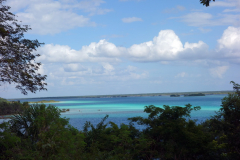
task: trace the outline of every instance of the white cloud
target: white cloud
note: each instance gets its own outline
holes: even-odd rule
[[[240,9],[226,9],[222,12],[240,12]]]
[[[45,74],[44,69],[44,64],[41,64],[41,65],[38,70],[37,73],[42,74],[40,75],[44,75]]]
[[[236,28],[231,26],[227,28],[224,32],[221,38],[221,39],[218,40],[220,50],[221,49],[226,48],[236,50],[240,50],[240,27]]]
[[[64,70],[67,72],[71,72],[78,71],[78,64],[67,64],[66,66],[65,64]]]
[[[160,31],[158,36],[156,37],[154,37],[153,41],[146,42],[139,44],[132,45],[128,50],[129,51],[129,55],[133,57],[133,58],[140,59],[144,58],[146,60],[159,60],[159,58],[163,58],[162,60],[168,59],[166,60],[175,59],[175,55],[176,55],[178,51],[182,50],[182,44],[179,39],[177,35],[171,30],[163,30],[165,31]]]
[[[145,72],[140,74],[134,73],[130,73],[130,77],[128,78],[135,79],[139,79],[146,78],[148,74],[149,73]]]
[[[45,45],[37,50],[37,54],[38,53],[43,56],[38,57],[38,61],[53,62],[63,62],[67,63],[86,62],[98,62],[121,61],[116,57],[119,57],[123,53],[125,49],[122,47],[118,47],[116,46],[112,43],[110,43],[105,40],[101,40],[97,43],[93,42],[88,46],[83,46],[81,50],[77,51],[72,49],[68,46],[57,45],[49,44]]]
[[[136,71],[137,69],[137,67],[133,66],[129,66],[131,65],[127,66],[127,67],[126,71],[129,72]]]
[[[216,78],[223,78],[223,74],[228,70],[229,66],[221,66],[217,67],[209,69],[211,76],[215,77]]]
[[[73,72],[86,71],[87,69],[87,68],[79,64],[75,63],[72,63],[64,65],[64,71],[67,72]]]
[[[133,66],[127,66],[121,67],[119,68],[110,63],[105,62],[103,63],[90,63],[89,62],[88,67],[84,66],[82,66],[79,64],[74,63],[70,64],[62,65],[62,63],[57,63],[53,66],[49,64],[47,64],[47,69],[52,71],[48,73],[48,79],[50,83],[54,81],[57,86],[59,82],[62,85],[71,85],[84,84],[105,83],[109,81],[129,81],[139,79],[143,79],[147,77],[148,73],[149,72],[139,70],[137,67]],[[79,68],[83,68],[87,70],[79,70]]]
[[[218,46],[217,51],[219,55],[229,61],[236,63],[240,63],[240,46],[239,48],[240,40],[240,27],[236,28],[237,27],[228,27],[224,32],[222,36],[218,41]]]
[[[130,65],[126,67],[127,68],[119,71],[118,72],[118,76],[113,77],[113,79],[119,80],[122,81],[126,81],[136,79],[143,79],[147,78],[149,73],[147,71],[143,71],[138,68],[134,66],[130,66]]]
[[[196,58],[204,55],[199,56],[198,54],[199,52],[207,49],[207,45],[204,42],[200,41],[197,43],[190,43],[186,42],[184,46],[184,47],[179,38],[172,30],[162,30],[157,37],[154,37],[153,41],[146,42],[139,44],[132,45],[129,49],[128,47],[128,53],[131,59],[138,61],[167,61],[176,60],[180,58],[183,58],[188,59],[194,57]]]
[[[108,9],[103,9],[99,6],[106,1],[100,0],[85,0],[80,2],[73,0],[61,0],[57,1],[51,0],[9,0],[8,5],[12,6],[11,11],[15,12],[19,20],[26,24],[30,25],[33,30],[28,33],[43,34],[41,35],[48,34],[54,34],[74,28],[79,27],[91,26],[95,26],[96,24],[90,21],[88,17],[78,14],[79,10],[89,13],[90,16],[97,14],[104,14],[113,10]]]
[[[106,3],[105,1],[101,0],[84,0],[82,1],[81,1],[78,3],[74,5],[74,7],[82,10],[86,12],[89,12],[91,16],[96,15],[94,14],[100,15],[105,14],[114,10],[110,9],[104,9],[100,8],[100,5]]]
[[[177,35],[171,30],[163,30],[159,32],[158,36],[154,37],[152,41],[144,42],[139,44],[135,44],[127,48],[123,47],[119,47],[114,44],[107,41],[103,39],[98,42],[93,42],[86,46],[83,46],[80,50],[76,50],[72,49],[68,46],[65,46],[49,44],[45,45],[36,51],[41,55],[37,60],[45,63],[58,62],[70,63],[91,62],[98,62],[105,63],[120,62],[124,59],[128,59],[132,61],[139,61],[143,62],[152,61],[158,61],[167,64],[171,61],[190,61],[195,63],[197,61],[205,65],[211,61],[219,61],[231,62],[235,61],[236,63],[240,63],[240,50],[239,46],[240,42],[240,28],[230,27],[225,30],[222,36],[218,41],[218,47],[214,50],[209,50],[208,45],[201,41],[195,43],[191,43],[187,42],[183,45],[181,41]],[[75,71],[74,66],[67,67],[69,71]],[[229,58],[224,60],[223,58]]]
[[[127,18],[122,18],[122,22],[126,23],[130,23],[140,21],[144,21],[140,18],[136,17],[129,17]]]
[[[233,2],[237,0],[232,1],[234,0],[229,0],[231,1],[228,0],[228,2],[224,1],[226,2],[222,1],[218,1],[211,3],[210,7],[235,7],[236,3],[237,2]]]
[[[240,25],[240,15],[226,14],[220,14],[216,16],[213,16],[213,15],[209,13],[199,12],[194,12],[189,14],[188,14],[184,16],[180,17],[181,18],[183,22],[185,22],[190,26],[202,27],[209,26],[216,26],[225,25],[230,26],[228,25],[233,25],[237,26]]]
[[[11,11],[16,12],[20,11],[18,10],[23,10],[30,9],[36,5],[44,5],[48,4],[57,3],[61,6],[61,9],[71,10],[74,9],[79,9],[89,13],[90,15],[101,14],[105,14],[112,11],[111,9],[104,9],[100,7],[101,5],[102,4],[107,3],[103,0],[83,0],[79,1],[73,0],[60,0],[56,1],[52,0],[14,0],[8,0],[7,3],[7,5],[11,6]]]
[[[115,69],[111,64],[107,63],[102,63],[102,67],[104,68],[104,74],[109,75],[114,75],[114,72],[113,72]]]
[[[42,34],[42,35],[49,34],[54,34],[62,32],[60,31],[65,31],[76,27],[93,26],[96,24],[92,22],[90,22],[89,18],[83,17],[85,16],[75,14],[75,13],[63,11],[58,11],[53,9],[51,12],[45,13],[43,14],[34,12],[22,13],[18,13],[17,16],[18,16],[20,20],[24,22],[24,24],[30,24],[31,29],[33,30],[29,32],[31,33]]]
[[[223,13],[224,12],[240,12],[240,1],[238,0],[226,0],[224,1],[217,1],[213,3],[211,3],[210,7],[222,7],[226,8],[229,7],[232,9],[224,9]]]

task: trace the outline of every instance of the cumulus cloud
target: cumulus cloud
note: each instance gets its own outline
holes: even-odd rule
[[[78,2],[78,1],[61,0],[57,1],[51,0],[9,0],[8,5],[12,6],[12,11],[15,12],[19,20],[23,21],[24,24],[30,25],[33,30],[29,33],[44,34],[54,34],[71,29],[76,27],[95,26],[96,24],[90,21],[90,18],[84,16],[77,13],[78,10],[89,13],[90,16],[97,14],[104,14],[111,11],[110,9],[103,9],[99,6],[106,1],[100,0],[86,0]]]
[[[98,43],[94,42],[87,46],[83,46],[81,50],[76,50],[72,49],[68,46],[58,45],[49,44],[45,45],[37,50],[37,52],[41,55],[38,59],[38,61],[51,62],[63,62],[67,63],[82,62],[103,62],[114,61],[116,62],[121,60],[118,58],[123,53],[125,49],[122,47],[118,47],[116,46],[112,43],[108,42],[105,40],[100,40]]]
[[[224,32],[221,38],[221,39],[218,40],[219,46],[220,49],[224,48],[233,49],[240,50],[239,43],[240,45],[240,27],[236,28],[231,26],[227,28]]]
[[[140,18],[136,17],[129,17],[127,18],[122,18],[122,22],[126,23],[130,23],[140,21],[144,21]]]
[[[153,41],[146,42],[139,44],[132,45],[129,49],[128,47],[128,53],[130,57],[134,60],[139,61],[163,61],[176,60],[180,58],[184,58],[188,59],[198,55],[198,51],[202,51],[207,49],[207,45],[204,42],[200,41],[197,43],[190,43],[186,42],[184,46],[183,45],[178,36],[171,30],[163,30],[159,32],[158,36],[153,38]]]
[[[229,66],[221,66],[217,67],[209,69],[211,76],[215,77],[216,78],[223,78],[223,74],[228,70]]]
[[[205,42],[200,41],[196,43],[192,43],[186,42],[184,45],[179,38],[173,30],[163,30],[159,32],[158,36],[154,37],[152,41],[145,42],[138,44],[134,44],[128,48],[118,46],[103,39],[98,42],[93,42],[88,45],[84,46],[79,50],[72,49],[68,46],[48,44],[41,47],[36,51],[41,55],[37,60],[45,63],[60,62],[69,63],[92,62],[109,63],[116,62],[120,62],[124,59],[128,59],[132,61],[148,62],[149,61],[159,61],[164,64],[168,64],[169,61],[187,61],[191,60],[193,62],[209,63],[209,61],[222,61],[223,58],[229,58],[225,62],[240,62],[240,50],[239,46],[240,42],[240,28],[232,27],[228,27],[224,32],[222,36],[218,41],[218,47],[214,50],[209,50],[208,46]],[[72,65],[72,71],[74,70]],[[71,70],[68,68],[69,72]]]
[[[228,27],[224,32],[222,36],[218,41],[218,47],[217,52],[223,56],[221,57],[228,58],[233,62],[240,63],[240,49],[239,45],[240,43],[240,27],[236,28],[237,27]]]
[[[146,60],[151,60],[156,59],[154,60],[159,60],[159,58],[163,58],[162,60],[170,59],[174,59],[177,52],[183,49],[182,44],[179,39],[177,35],[171,30],[163,30],[165,31],[160,31],[158,36],[156,37],[154,37],[153,41],[146,42],[139,44],[132,45],[128,50],[131,57],[138,59],[146,58]]]

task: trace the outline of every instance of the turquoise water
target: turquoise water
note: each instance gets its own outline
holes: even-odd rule
[[[171,97],[167,96],[145,97],[130,97],[108,98],[62,98],[40,99],[28,99],[20,100],[21,102],[28,101],[53,100],[57,101],[61,101],[57,103],[45,103],[48,104],[52,104],[62,109],[70,109],[70,111],[62,114],[63,118],[64,117],[70,118],[70,124],[79,129],[82,129],[82,127],[86,121],[90,121],[95,125],[99,123],[104,116],[108,114],[109,116],[108,121],[112,121],[119,125],[122,123],[129,124],[127,118],[139,116],[147,117],[147,114],[143,112],[144,106],[149,105],[154,105],[158,107],[163,107],[163,105],[178,106],[184,106],[189,103],[193,106],[200,106],[202,110],[198,111],[194,111],[190,114],[192,119],[197,119],[198,122],[203,121],[215,114],[215,111],[218,111],[221,106],[221,99],[228,95],[206,95],[208,96],[184,97]]]

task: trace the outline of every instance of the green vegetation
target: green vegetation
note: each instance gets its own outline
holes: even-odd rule
[[[18,114],[13,116],[9,122],[0,124],[0,159],[50,159],[66,159],[87,160],[91,159],[108,160],[146,160],[160,159],[163,160],[207,160],[218,159],[223,160],[236,159],[240,159],[240,101],[239,90],[234,94],[230,94],[226,97],[222,99],[222,106],[215,116],[204,122],[197,124],[195,120],[190,119],[190,112],[200,110],[200,106],[192,107],[189,103],[183,107],[166,105],[162,108],[151,105],[145,107],[144,112],[148,113],[148,117],[135,117],[129,118],[130,124],[122,124],[119,126],[112,122],[105,123],[108,115],[104,117],[96,127],[89,122],[86,122],[82,131],[80,131],[70,125],[68,119],[59,117],[61,110],[56,107],[51,105],[47,106],[44,104],[34,104],[25,108]],[[136,124],[144,126],[143,130],[135,129]]]
[[[5,99],[0,97],[0,103],[3,102],[9,102]]]
[[[43,44],[38,42],[38,40],[30,40],[24,38],[24,33],[32,29],[27,25],[21,25],[16,18],[14,14],[9,11],[11,7],[3,5],[6,0],[0,0],[0,60],[0,64],[1,68],[0,73],[0,84],[5,83],[12,84],[10,83],[16,84],[16,89],[20,90],[22,94],[26,94],[29,92],[36,93],[36,91],[47,90],[45,81],[47,76],[43,74],[43,76],[37,72],[42,64],[40,63],[36,62],[36,58],[40,56],[39,54],[35,54],[34,52],[37,48]]]
[[[197,93],[195,94],[185,94],[184,97],[193,96],[205,96],[205,94],[201,93]]]
[[[32,102],[28,102],[31,103],[56,103],[60,101],[50,100],[40,100],[42,101]]]
[[[179,97],[181,96],[177,94],[174,94],[170,95],[170,97]]]
[[[29,107],[28,103],[27,102],[21,103],[18,101],[7,101],[6,99],[0,98],[0,118],[8,118],[10,115],[17,114],[21,113],[24,109]],[[9,116],[6,116],[7,115]]]

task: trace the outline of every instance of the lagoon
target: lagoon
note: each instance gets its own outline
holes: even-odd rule
[[[14,99],[23,102],[27,101],[30,102],[46,100],[60,101],[55,103],[46,103],[47,105],[50,104],[54,105],[62,109],[70,109],[70,111],[61,114],[62,117],[70,118],[69,123],[80,130],[81,130],[85,122],[89,121],[95,125],[98,124],[105,115],[110,115],[107,121],[111,121],[119,125],[122,123],[128,124],[129,122],[127,118],[139,116],[147,117],[147,114],[143,112],[144,106],[149,105],[154,105],[158,107],[163,107],[163,105],[178,106],[184,106],[189,103],[193,106],[200,106],[202,110],[198,111],[194,111],[190,114],[192,119],[197,119],[197,123],[203,121],[216,114],[214,112],[219,110],[221,106],[221,99],[228,95],[208,95],[204,96],[199,96],[187,97],[179,96],[181,97],[159,96],[130,97],[96,98],[76,98],[66,97],[68,98],[60,97],[51,97],[51,99],[42,98],[28,99]],[[136,126],[137,128],[141,128],[143,126]]]

